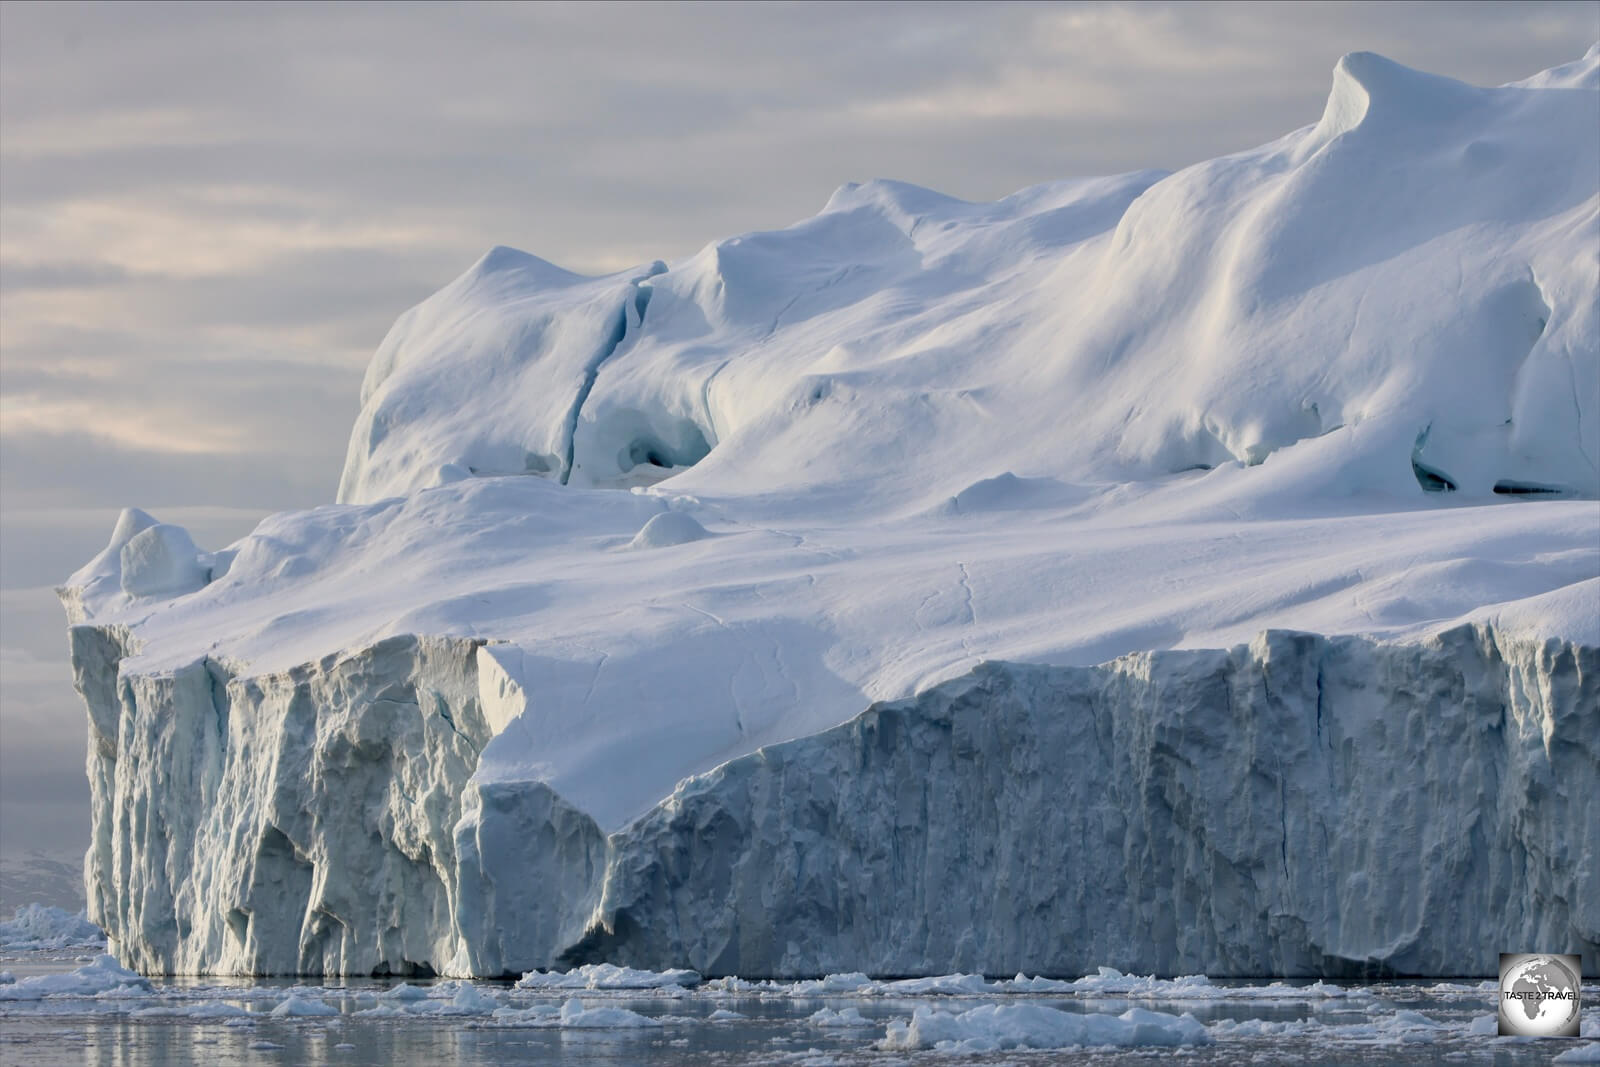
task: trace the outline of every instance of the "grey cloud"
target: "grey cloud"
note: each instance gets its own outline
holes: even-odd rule
[[[133,505],[148,509],[199,504],[285,510],[332,502],[337,486],[343,443],[331,454],[325,443],[318,463],[307,462],[302,442],[291,432],[282,440],[260,439],[258,452],[220,455],[131,450],[116,442],[85,433],[9,434],[0,455],[0,484],[9,509],[80,507],[89,504],[117,507]],[[280,429],[294,429],[294,419],[280,414]],[[57,581],[62,576],[41,575],[27,583]],[[274,397],[278,404],[297,402],[296,396]],[[49,531],[18,536],[52,536]]]
[[[113,264],[89,262],[61,262],[0,264],[0,291],[14,291],[26,289],[68,289],[89,288],[115,284],[127,280],[129,276],[126,270]]]

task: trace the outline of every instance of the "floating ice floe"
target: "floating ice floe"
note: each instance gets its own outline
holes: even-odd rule
[[[496,1028],[629,1029],[661,1026],[664,1020],[643,1015],[626,1008],[610,1006],[590,1007],[577,998],[569,998],[558,1009],[552,1005],[536,1004],[525,1008],[501,1007],[494,1010],[487,1018],[478,1020],[472,1025]]]
[[[516,988],[527,990],[557,990],[566,989],[611,990],[652,989],[696,986],[702,981],[700,974],[692,970],[674,969],[662,971],[642,970],[608,964],[585,965],[565,973],[535,971],[526,973],[516,984]]]
[[[318,998],[294,992],[272,1009],[270,1013],[273,1017],[321,1017],[339,1015],[338,1009]]]
[[[1212,1040],[1205,1027],[1192,1014],[1175,1015],[1133,1007],[1119,1015],[1067,1012],[1041,1005],[1024,1003],[980,1006],[957,1014],[919,1006],[909,1021],[893,1021],[878,1047],[888,1051],[930,1049],[952,1052],[978,1052],[1014,1049],[1047,1049],[1083,1046],[1169,1046],[1206,1044]]]
[[[0,986],[0,1001],[36,1000],[54,996],[98,997],[124,995],[149,995],[152,991],[150,980],[121,966],[113,956],[102,954],[92,962],[71,972],[30,977]]]

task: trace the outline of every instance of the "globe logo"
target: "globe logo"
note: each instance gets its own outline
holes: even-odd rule
[[[1498,1032],[1503,1036],[1523,1036],[1544,1037],[1577,1036],[1579,1032],[1581,978],[1580,956],[1574,955],[1521,954],[1501,954]]]

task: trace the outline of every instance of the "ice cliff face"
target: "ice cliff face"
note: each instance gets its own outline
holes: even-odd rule
[[[857,968],[884,975],[964,971],[1080,974],[1103,962],[1143,972],[1231,975],[1484,974],[1504,944],[1558,944],[1600,961],[1600,805],[1600,651],[1563,642],[1501,641],[1489,627],[1463,627],[1408,647],[1274,630],[1229,651],[1139,653],[1093,669],[991,664],[911,699],[878,705],[838,727],[748,754],[686,782],[643,818],[610,836],[542,783],[471,782],[474,760],[486,737],[476,643],[398,639],[284,675],[238,681],[208,662],[164,678],[114,684],[117,648],[98,629],[74,629],[81,684],[95,723],[96,842],[90,858],[91,916],[112,931],[118,953],[149,971],[498,974],[596,961],[762,976],[802,976]]]
[[[1124,969],[1222,974],[1485,973],[1501,949],[1595,952],[1600,720],[1600,48],[1579,61],[1500,89],[1476,89],[1361,54],[1341,60],[1322,119],[1271,144],[1177,172],[1055,183],[978,205],[890,181],[844,186],[811,221],[714,243],[690,258],[591,279],[502,248],[396,322],[370,367],[336,505],[274,516],[218,552],[134,508],[62,591],[89,726],[96,841],[87,862],[90,909],[124,960],[151,972],[497,974],[591,960],[757,974]]]
[[[1600,651],[1556,643],[1502,648],[1491,631],[1462,628],[1416,648],[1274,631],[1231,651],[1136,654],[1099,669],[992,665],[910,700],[877,706],[837,729],[752,754],[683,784],[670,800],[612,841],[604,892],[587,938],[558,959],[674,960],[715,973],[814,974],[857,968],[884,975],[943,970],[1079,974],[1108,959],[1162,974],[1490,974],[1500,943],[1564,944],[1594,960],[1600,945],[1600,868]]]
[[[90,777],[96,829],[86,865],[91,915],[109,931],[122,958],[142,970],[161,973],[316,974],[414,972],[419,962],[447,960],[454,950],[452,829],[461,816],[461,793],[488,733],[476,699],[473,641],[399,638],[280,674],[238,679],[222,664],[204,659],[169,674],[119,677],[117,667],[125,649],[115,632],[82,625],[71,630],[76,682],[90,709]]]

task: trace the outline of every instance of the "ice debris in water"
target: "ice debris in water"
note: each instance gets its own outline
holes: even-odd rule
[[[643,989],[695,986],[701,982],[701,975],[693,970],[673,969],[662,971],[642,970],[610,964],[588,964],[565,973],[534,971],[525,973],[515,986],[520,989],[577,989],[600,990]]]
[[[152,993],[152,986],[148,979],[122,966],[111,955],[101,954],[92,962],[71,972],[34,976],[0,986],[0,1000],[37,1000],[51,996],[103,997],[107,995],[143,995]]]
[[[82,912],[74,913],[58,907],[36,903],[31,903],[16,909],[12,919],[0,922],[0,947],[11,951],[52,950],[73,947],[105,946],[105,936],[98,926],[88,920]]]
[[[273,1008],[270,1014],[275,1017],[316,1017],[331,1016],[339,1014],[338,1010],[319,998],[308,996],[297,990],[291,992],[289,996]]]
[[[878,1047],[889,1051],[931,1049],[948,1052],[980,1052],[1015,1049],[1050,1049],[1080,1046],[1170,1046],[1208,1044],[1211,1039],[1204,1026],[1192,1014],[1175,1015],[1133,1007],[1119,1015],[1067,1012],[1037,1004],[985,1005],[958,1013],[918,1007],[909,1021],[893,1021]]]

